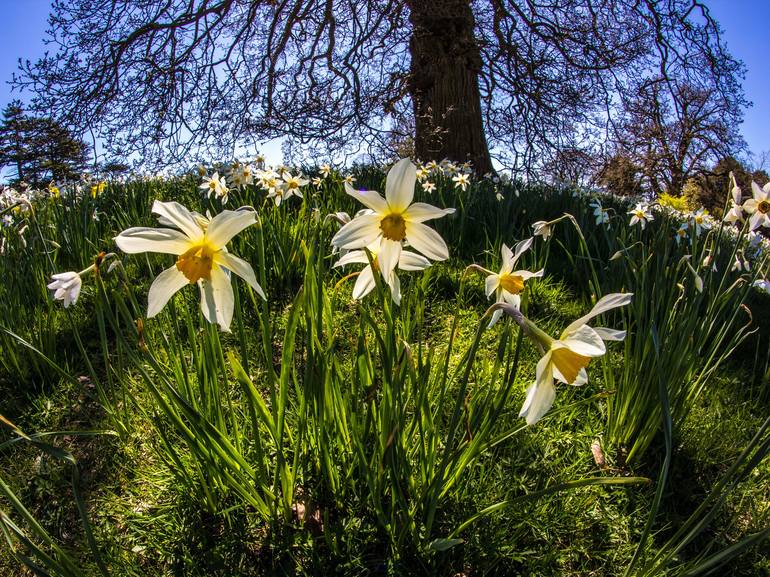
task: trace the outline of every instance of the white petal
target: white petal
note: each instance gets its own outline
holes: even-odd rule
[[[455,208],[440,209],[427,203],[412,203],[403,214],[404,219],[416,222],[423,222],[429,220],[438,218],[455,213]]]
[[[749,220],[750,224],[750,230],[754,231],[760,226],[764,224],[765,218],[766,215],[756,210],[752,215]]]
[[[519,242],[515,247],[513,256],[512,261],[513,264],[518,261],[522,253],[529,249],[532,245],[533,239],[532,237]]]
[[[398,264],[402,251],[402,247],[400,242],[383,238],[380,245],[380,248],[377,254],[377,264],[384,278],[388,279]]]
[[[336,267],[345,266],[349,264],[369,264],[369,260],[364,250],[355,250],[347,253],[338,260],[332,267]]]
[[[216,262],[242,278],[265,300],[267,300],[264,292],[257,280],[252,266],[245,260],[230,253],[222,251],[216,253]]]
[[[436,231],[421,223],[410,221],[406,221],[406,239],[412,247],[430,259],[439,261],[445,260],[449,257],[447,245],[441,237]]]
[[[75,304],[79,296],[82,286],[82,282],[75,282],[73,286],[71,286],[69,291],[65,295],[64,304],[65,308],[70,304]]]
[[[577,354],[588,357],[595,357],[602,356],[606,351],[606,347],[601,337],[597,334],[595,330],[587,325],[582,325],[581,327],[569,333],[568,337],[555,341],[552,347],[557,348],[565,347]]]
[[[332,244],[341,248],[352,249],[365,247],[372,243],[381,233],[380,225],[381,217],[377,214],[367,214],[355,217],[352,221],[342,227],[334,236],[331,241]]]
[[[250,210],[240,210],[236,211],[224,210],[211,219],[206,232],[206,240],[216,249],[222,248],[236,235],[249,226],[253,225],[257,222],[256,213]]]
[[[203,238],[204,232],[197,222],[193,214],[186,208],[182,205],[176,202],[162,202],[156,200],[153,204],[151,212],[165,218],[186,234],[192,241],[197,241]]]
[[[501,254],[502,258],[501,273],[499,274],[508,274],[512,271],[514,263],[514,258],[513,253],[507,244],[503,243],[501,247]]]
[[[386,180],[386,186],[385,197],[391,212],[400,213],[404,212],[411,203],[414,196],[414,189],[416,181],[416,169],[409,159],[402,159],[393,166],[388,173]]]
[[[431,266],[431,262],[423,256],[409,251],[402,250],[398,265],[398,269],[406,271],[414,271],[423,270]]]
[[[521,306],[521,298],[519,294],[512,294],[507,291],[503,290],[502,295],[504,301],[510,304],[518,310],[520,310]]]
[[[626,305],[632,302],[633,297],[633,293],[612,293],[601,298],[594,306],[589,313],[581,317],[572,323],[563,331],[562,336],[566,335],[595,317],[611,309]]]
[[[387,284],[390,286],[392,299],[396,305],[400,305],[401,299],[400,280],[395,271],[391,275]]]
[[[626,335],[626,331],[613,329],[602,327],[593,328],[597,334],[605,341],[620,341],[624,340]]]
[[[524,281],[528,280],[532,278],[542,277],[544,273],[544,269],[539,270],[541,271],[534,272],[523,270],[518,270],[512,273],[515,276],[520,276]]]
[[[532,425],[539,421],[542,417],[551,407],[555,399],[555,390],[552,373],[550,369],[550,355],[546,354],[538,363],[537,370],[537,381],[528,387],[526,398],[521,410],[519,416],[525,417],[528,425]]]
[[[752,187],[753,199],[760,202],[767,199],[768,193],[759,186],[756,182],[752,181]]]
[[[117,245],[123,252],[131,254],[146,252],[153,252],[180,255],[187,251],[192,245],[190,238],[182,232],[173,229],[138,227],[134,227],[123,231],[114,239]]]
[[[217,265],[212,268],[210,281],[203,279],[199,281],[201,296],[201,309],[207,321],[211,323],[218,323],[221,329],[226,332],[230,331],[230,326],[234,310],[234,296],[229,276]]]
[[[502,315],[504,310],[500,309],[496,309],[493,313],[491,320],[487,327],[488,329],[493,327],[498,321]]]
[[[493,274],[486,277],[485,282],[485,293],[488,298],[494,293],[497,288],[499,284],[499,275]]]
[[[359,191],[353,188],[347,181],[345,184],[345,189],[346,193],[377,213],[384,214],[389,214],[388,205],[384,198],[376,191],[369,191],[363,190]]]
[[[188,279],[185,276],[175,265],[161,272],[155,279],[149,289],[148,298],[148,303],[147,318],[152,318],[160,312],[174,294],[189,283]]]
[[[356,300],[359,300],[371,292],[376,286],[371,266],[366,266],[359,274],[353,289],[352,298]]]

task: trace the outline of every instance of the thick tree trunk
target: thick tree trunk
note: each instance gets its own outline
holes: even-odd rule
[[[415,155],[422,161],[448,159],[458,162],[472,161],[475,172],[482,174],[493,170],[483,127],[478,77],[482,64],[479,48],[474,35],[474,17],[468,0],[413,0],[409,3],[412,37],[410,42],[411,62],[410,92],[413,100],[416,126]]]

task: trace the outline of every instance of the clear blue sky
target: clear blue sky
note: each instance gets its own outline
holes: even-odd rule
[[[724,38],[732,54],[744,62],[747,70],[744,86],[747,97],[754,105],[746,111],[742,131],[751,152],[757,154],[763,151],[770,151],[770,55],[767,48],[767,28],[770,21],[770,0],[706,0],[712,14],[724,28]],[[3,32],[0,36],[0,81],[9,80],[16,69],[19,58],[34,60],[43,54],[45,47],[42,41],[47,23],[49,0],[0,0],[0,13],[3,23]],[[10,87],[4,84],[0,90],[0,108],[4,106],[19,94],[11,94]],[[271,162],[280,162],[280,153],[276,146],[270,146],[266,151]]]

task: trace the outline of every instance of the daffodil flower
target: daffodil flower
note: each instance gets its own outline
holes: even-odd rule
[[[692,214],[692,221],[695,226],[695,235],[699,237],[704,229],[708,230],[711,226],[707,219],[708,212],[702,207]]]
[[[533,229],[534,236],[542,236],[543,240],[546,242],[552,233],[552,223],[544,221],[537,221],[531,225]]]
[[[204,178],[200,188],[206,191],[208,198],[212,197],[221,198],[223,204],[227,202],[229,190],[227,186],[225,176],[219,176],[218,172],[216,172],[209,178]]]
[[[70,271],[52,275],[52,282],[47,285],[47,288],[54,291],[53,296],[54,300],[61,300],[65,308],[77,302],[82,286],[82,276],[97,268],[97,264],[95,263],[80,272]],[[98,261],[100,266],[115,255],[114,253],[100,255]],[[112,263],[107,271],[109,272],[116,263]]]
[[[742,195],[742,191],[735,181],[732,171],[730,174],[731,181],[733,185],[731,192],[730,208],[724,216],[724,221],[733,224],[739,221],[743,220],[743,210],[741,205]]]
[[[452,214],[455,209],[440,209],[426,203],[412,203],[416,179],[416,167],[407,159],[402,159],[391,168],[387,176],[385,198],[375,191],[356,191],[346,183],[346,192],[372,210],[370,213],[357,216],[349,223],[341,228],[332,239],[332,245],[345,249],[359,249],[375,245],[380,269],[386,279],[396,267],[402,251],[402,244],[405,240],[417,251],[432,260],[444,260],[448,258],[448,249],[444,241],[437,232],[423,224],[424,221]]]
[[[300,199],[303,196],[300,190],[301,187],[308,184],[309,180],[301,177],[301,175],[293,175],[285,171],[281,176],[282,180],[282,186],[285,191],[284,195],[285,199],[292,195],[298,196]]]
[[[78,272],[70,271],[52,275],[52,282],[46,286],[47,288],[54,291],[53,299],[63,301],[64,308],[68,308],[72,304],[76,303],[80,293],[82,285],[82,278]]]
[[[607,328],[591,328],[587,323],[597,316],[612,309],[629,304],[633,297],[632,293],[615,293],[602,297],[589,312],[566,327],[558,339],[553,339],[509,304],[498,305],[523,327],[527,334],[546,351],[536,366],[536,381],[527,389],[526,397],[519,416],[524,417],[528,425],[535,424],[552,406],[556,393],[554,384],[555,380],[568,384],[579,385],[587,382],[586,368],[591,359],[603,356],[607,350],[604,341],[619,341],[625,338],[626,332]]]
[[[674,238],[678,246],[682,240],[686,240],[688,235],[689,230],[689,226],[687,223],[682,223],[675,231]]]
[[[608,224],[610,221],[609,215],[603,208],[599,200],[595,199],[588,204],[594,209],[593,214],[595,218],[595,222],[597,226],[604,224]]]
[[[743,209],[751,215],[749,220],[750,224],[750,230],[755,230],[761,226],[766,227],[770,227],[770,200],[768,196],[770,193],[770,182],[761,188],[758,184],[752,181],[752,188],[753,198],[748,199],[743,204]]]
[[[629,223],[629,227],[639,223],[642,229],[645,228],[647,223],[655,219],[650,211],[648,206],[642,203],[638,203],[628,214],[632,216]]]
[[[455,184],[455,188],[459,188],[465,192],[469,184],[469,175],[461,173],[453,177],[452,179]]]
[[[386,284],[390,287],[392,300],[399,306],[401,301],[400,280],[394,269],[386,276],[380,268],[376,252],[377,244],[367,247],[372,256],[373,270],[365,250],[352,250],[341,257],[334,267],[344,266],[355,263],[367,265],[358,275],[352,294],[353,299],[360,300],[374,289],[376,285],[374,275],[375,271],[381,273]],[[414,271],[423,270],[431,265],[430,261],[421,255],[404,250],[400,254],[396,269],[406,271]]]
[[[114,239],[119,248],[129,254],[151,252],[172,254],[177,257],[175,265],[165,270],[156,277],[149,290],[147,317],[151,318],[159,313],[175,293],[187,285],[197,283],[201,294],[201,308],[207,322],[218,323],[222,330],[229,331],[234,309],[234,297],[230,277],[231,272],[243,278],[262,298],[266,298],[250,264],[227,251],[225,245],[238,233],[257,222],[256,213],[251,209],[225,210],[210,219],[205,226],[197,216],[178,203],[155,201],[151,211],[176,228],[157,228],[135,227],[122,232]]]
[[[505,243],[501,246],[502,264],[499,274],[490,273],[485,282],[485,292],[489,299],[494,293],[496,302],[507,302],[519,310],[521,301],[520,293],[524,290],[524,283],[531,278],[543,276],[543,269],[536,272],[524,270],[512,270],[522,254],[532,246],[533,237],[517,243],[513,252]],[[504,312],[500,309],[496,309],[487,328],[493,327]]]

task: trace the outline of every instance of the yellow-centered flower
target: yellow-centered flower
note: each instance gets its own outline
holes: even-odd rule
[[[249,226],[257,222],[256,214],[252,209],[226,210],[209,220],[177,203],[155,201],[152,210],[163,224],[169,224],[175,228],[157,228],[135,227],[122,232],[114,239],[119,248],[127,253],[157,252],[176,255],[176,263],[157,276],[149,289],[147,318],[157,315],[176,292],[188,284],[198,284],[201,296],[201,307],[205,318],[212,323],[217,322],[223,330],[229,331],[234,309],[234,296],[230,278],[231,271],[244,279],[262,298],[266,298],[250,264],[227,251],[225,245],[236,235]]]
[[[538,363],[536,369],[536,380],[527,390],[525,401],[519,415],[525,417],[528,425],[536,423],[551,407],[555,398],[554,380],[574,385],[586,384],[588,378],[585,370],[591,359],[604,355],[606,351],[605,340],[619,341],[624,339],[626,335],[625,331],[603,328],[593,328],[586,325],[591,319],[609,310],[629,304],[634,296],[630,293],[614,293],[601,298],[589,313],[578,319],[565,328],[559,339],[553,339],[525,318],[528,334],[545,349],[545,353]]]
[[[332,240],[333,245],[343,249],[360,249],[372,245],[377,247],[378,263],[386,279],[396,267],[399,261],[404,241],[428,258],[434,260],[444,260],[448,258],[448,249],[445,242],[437,232],[422,223],[428,220],[454,213],[454,209],[440,209],[426,203],[412,203],[416,181],[416,167],[407,159],[402,159],[391,168],[387,176],[385,198],[375,191],[356,191],[346,182],[346,192],[372,210],[367,214],[360,215],[339,230]]]
[[[495,294],[495,302],[507,302],[519,310],[521,300],[520,293],[524,290],[525,282],[531,278],[543,276],[543,270],[532,272],[525,270],[513,270],[516,263],[522,254],[532,246],[533,237],[517,243],[513,252],[507,245],[503,244],[501,249],[502,265],[499,273],[487,275],[485,283],[485,291],[488,298]],[[503,309],[497,309],[493,314],[489,327],[495,324],[503,313]]]

